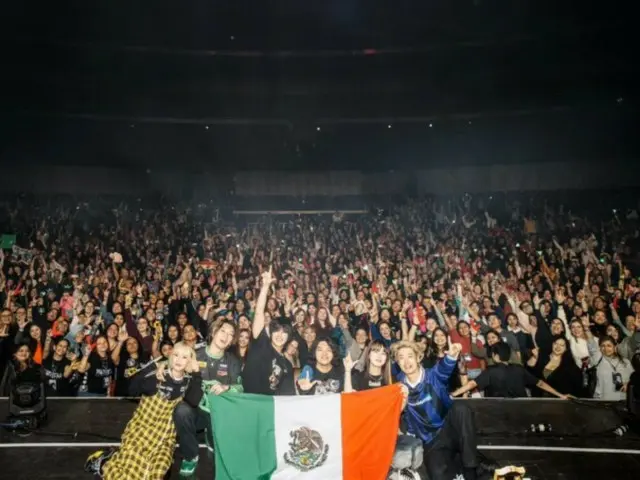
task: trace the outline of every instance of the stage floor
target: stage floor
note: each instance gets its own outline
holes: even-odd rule
[[[605,479],[609,480],[637,478],[640,471],[640,438],[630,435],[620,438],[602,433],[609,428],[599,429],[601,424],[615,427],[616,420],[608,411],[550,401],[532,401],[526,404],[517,401],[473,400],[469,402],[476,414],[481,452],[502,465],[518,465],[526,467],[528,477],[534,480],[568,480]],[[99,399],[49,399],[49,423],[38,432],[24,438],[5,431],[0,431],[0,477],[10,479],[62,479],[91,478],[82,470],[86,457],[95,450],[117,444],[121,433],[135,406],[131,400]],[[555,418],[553,435],[526,434],[519,428],[531,421],[527,416],[533,416],[543,423]],[[212,465],[203,448],[197,478],[203,480],[213,480]],[[561,425],[557,419],[563,415],[563,409],[567,410],[564,415],[571,422]],[[6,411],[6,400],[0,399],[0,416]],[[595,423],[599,428],[591,427],[591,434],[585,431],[585,424]],[[576,418],[581,412],[585,419],[582,423],[576,423]],[[523,412],[516,417],[520,424],[514,420],[517,411]],[[505,436],[508,426],[513,432]],[[178,478],[176,472],[170,478]]]

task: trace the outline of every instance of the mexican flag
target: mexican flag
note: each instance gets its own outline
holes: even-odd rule
[[[314,480],[385,480],[390,467],[397,439],[402,400],[401,390],[397,384],[367,391],[333,395],[272,397],[263,395],[237,394],[209,395],[215,450],[215,480],[291,480],[295,479]]]

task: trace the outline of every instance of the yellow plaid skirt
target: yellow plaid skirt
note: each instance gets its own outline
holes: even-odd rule
[[[120,448],[103,467],[103,479],[108,480],[162,480],[172,464],[174,451],[176,443],[176,432],[172,417],[173,410],[181,398],[171,401],[163,399],[157,395],[149,397],[143,397],[123,433]]]

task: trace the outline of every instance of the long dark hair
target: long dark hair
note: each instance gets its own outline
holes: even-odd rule
[[[389,385],[392,383],[391,368],[391,354],[389,350],[381,340],[374,340],[368,344],[363,353],[365,369],[364,370],[365,374],[369,374],[370,356],[371,351],[381,351],[385,353],[387,358],[382,368],[382,373],[383,385]]]
[[[240,329],[237,333],[235,340],[235,344],[233,347],[233,351],[238,359],[244,364],[246,360],[249,351],[251,347],[252,334],[249,329]],[[244,355],[240,352],[239,338],[243,332],[249,333],[249,342],[246,348]]]
[[[437,332],[442,332],[446,339],[450,338],[447,333],[444,329],[440,327],[436,327],[433,331],[431,337],[428,342],[427,352],[426,357],[433,358],[439,358],[438,353],[439,353],[437,345],[435,343],[435,337]],[[447,347],[446,343],[444,349],[446,349]]]

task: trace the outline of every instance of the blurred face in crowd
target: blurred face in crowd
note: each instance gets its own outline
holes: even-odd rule
[[[108,343],[106,338],[102,337],[98,337],[96,341],[95,348],[97,353],[101,356],[103,356],[107,354],[109,347]]]
[[[497,316],[492,314],[493,315],[489,315],[488,323],[490,328],[496,330],[500,330],[502,325],[498,317]]]
[[[461,322],[457,325],[457,329],[460,336],[464,337],[468,337],[470,334],[470,329],[469,325],[465,322]]]
[[[493,332],[489,332],[486,336],[486,340],[488,345],[491,346],[501,341],[500,337]]]
[[[131,337],[129,337],[126,342],[126,350],[129,355],[137,354],[139,350],[139,346],[138,342],[135,338]]]
[[[147,335],[149,332],[149,324],[147,319],[146,317],[144,318],[140,318],[137,323],[137,328],[141,335]]]
[[[328,321],[328,313],[326,309],[324,308],[320,308],[317,312],[317,320],[323,323],[323,324]]]
[[[186,325],[183,330],[183,340],[186,342],[191,343],[195,343],[197,339],[197,333],[195,329],[192,325]]]
[[[565,340],[563,339],[556,339],[553,344],[552,347],[552,353],[557,356],[560,357],[567,351],[567,344]]]
[[[114,324],[118,326],[120,328],[122,328],[125,322],[123,314],[116,314],[114,318]]]
[[[163,344],[163,345],[161,348],[161,354],[163,357],[168,359],[171,355],[173,350],[173,346],[169,344]]]
[[[236,312],[241,313],[243,313],[245,309],[245,305],[243,301],[241,300],[237,300],[235,306],[235,308]]]
[[[611,337],[617,342],[621,341],[620,340],[620,334],[618,329],[613,325],[608,325],[606,330],[606,334]]]
[[[239,335],[238,338],[238,346],[242,348],[247,348],[250,342],[250,332],[247,330],[242,330]]]
[[[563,335],[564,333],[564,325],[562,321],[562,320],[556,318],[556,319],[552,320],[551,325],[550,323],[550,328],[552,335]]]
[[[584,330],[582,325],[579,321],[575,321],[570,323],[570,330],[573,336],[577,338],[580,338],[584,336]]]
[[[387,340],[391,340],[392,338],[392,334],[391,329],[389,324],[385,322],[380,322],[378,326],[380,334],[383,338]]]
[[[327,367],[330,366],[334,358],[333,351],[330,345],[325,341],[320,341],[317,346],[315,354],[316,364],[323,367]]]
[[[437,322],[432,318],[430,316],[426,321],[426,330],[429,332],[433,332],[438,326]]]
[[[179,329],[174,325],[170,325],[168,329],[167,330],[167,336],[169,340],[175,343],[178,341],[179,335]]]
[[[177,322],[180,327],[183,328],[187,325],[188,321],[188,318],[186,314],[182,313],[180,313],[177,317]]]
[[[446,335],[442,329],[437,329],[433,334],[432,340],[436,348],[440,350],[445,349],[447,345],[447,337]]]
[[[14,355],[15,359],[19,362],[24,363],[28,361],[31,356],[31,354],[28,346],[25,345],[21,345],[17,350]]]
[[[298,353],[298,348],[299,346],[297,340],[293,340],[287,344],[286,352],[284,353],[290,357],[295,357]]]
[[[106,334],[109,339],[116,339],[118,335],[119,329],[117,325],[113,324],[111,324],[107,329]]]
[[[521,304],[521,308],[524,313],[528,315],[534,314],[533,313],[533,308],[530,302],[524,302]]]
[[[42,340],[42,332],[39,326],[35,325],[32,325],[29,330],[29,333],[31,337],[32,338],[39,341]]]
[[[601,342],[600,347],[601,353],[606,357],[612,357],[616,354],[615,345],[608,339]]]
[[[361,328],[360,328],[356,330],[355,335],[355,339],[356,343],[362,347],[366,344],[368,338],[368,334],[366,330]]]
[[[241,315],[238,319],[238,325],[240,329],[251,329],[251,323],[248,317],[244,315]]]
[[[316,334],[315,329],[309,326],[304,329],[303,335],[305,342],[309,345],[310,345],[314,342],[316,338]]]
[[[54,350],[54,359],[59,360],[66,356],[68,351],[69,342],[64,339],[62,339],[57,342],[55,347]]]
[[[597,310],[595,313],[594,318],[594,322],[598,325],[603,325],[607,323],[607,319],[605,313],[601,310]]]
[[[636,317],[632,315],[629,315],[625,317],[625,325],[627,329],[631,332],[635,331]]]

